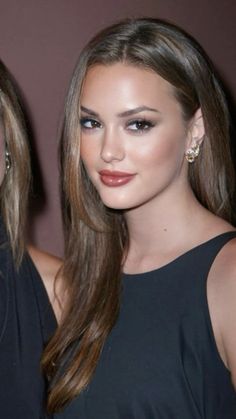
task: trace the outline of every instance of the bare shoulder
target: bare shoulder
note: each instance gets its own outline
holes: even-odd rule
[[[235,331],[236,325],[236,238],[233,238],[221,249],[214,262],[209,275],[207,289],[209,309],[217,345],[222,359],[226,366],[230,370],[235,389],[236,387],[236,335]]]
[[[231,288],[236,286],[236,237],[229,240],[222,248],[216,257],[214,262],[212,266],[209,278],[209,282],[211,282],[213,286],[222,288],[222,292],[229,292]]]
[[[61,309],[60,298],[60,291],[62,283],[62,279],[60,274],[60,270],[62,266],[62,259],[59,258],[49,253],[42,251],[35,247],[30,244],[27,248],[29,254],[41,277],[48,295],[50,301],[54,310],[57,320],[60,316]]]

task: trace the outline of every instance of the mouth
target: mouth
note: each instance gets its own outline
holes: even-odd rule
[[[131,174],[131,173],[117,171],[101,170],[99,173],[101,182],[105,185],[109,187],[117,187],[122,186],[128,183],[134,178],[135,174]]]

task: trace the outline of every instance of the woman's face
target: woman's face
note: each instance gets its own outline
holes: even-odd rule
[[[182,115],[181,108],[174,96],[171,85],[155,73],[148,70],[121,63],[117,63],[108,66],[97,65],[89,69],[84,82],[81,98],[81,157],[87,172],[105,205],[111,208],[124,210],[134,208],[158,200],[161,195],[173,193],[181,185],[187,185],[187,163],[184,156],[190,142],[190,136]]]

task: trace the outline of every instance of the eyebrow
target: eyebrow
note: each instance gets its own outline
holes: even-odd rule
[[[129,116],[145,111],[149,111],[157,113],[160,113],[157,109],[151,108],[147,106],[141,106],[123,112],[118,114],[118,117],[125,117]],[[95,117],[99,117],[99,114],[90,109],[83,106],[81,106],[81,111],[82,111],[90,115]]]
[[[119,117],[124,117],[129,116],[145,111],[150,111],[158,113],[160,112],[157,109],[151,108],[147,106],[141,106],[133,109],[128,110],[118,114]]]
[[[94,111],[87,108],[83,106],[81,106],[81,111],[82,111],[90,115],[95,117],[99,117],[99,114],[95,112]]]

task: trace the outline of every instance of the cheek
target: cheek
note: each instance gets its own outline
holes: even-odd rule
[[[147,142],[144,147],[136,147],[136,158],[141,162],[144,167],[150,170],[154,168],[157,170],[163,167],[167,169],[177,166],[182,162],[184,154],[184,141],[179,141],[176,135],[158,135],[158,138],[155,138],[154,141]]]
[[[92,169],[98,157],[98,149],[97,151],[95,145],[92,146],[92,145],[87,142],[89,141],[85,142],[81,141],[80,153],[80,157],[83,163],[86,168],[86,170]]]

